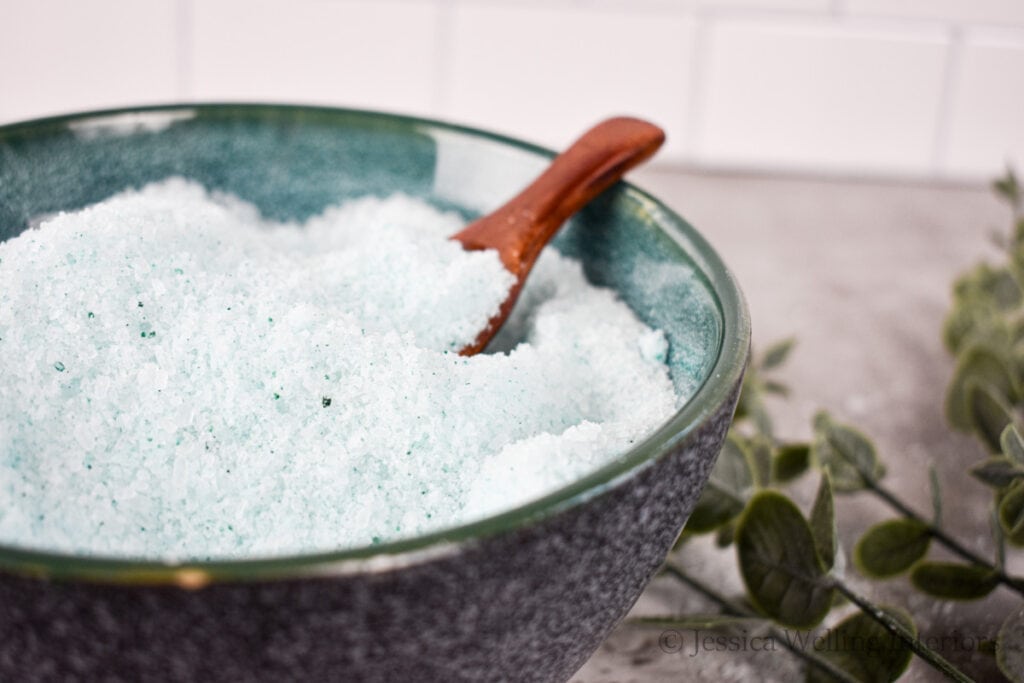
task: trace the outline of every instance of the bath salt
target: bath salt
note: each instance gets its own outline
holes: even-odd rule
[[[610,290],[589,285],[579,264],[546,248],[493,352],[468,358],[457,355],[497,310],[513,281],[494,252],[468,252],[448,238],[462,227],[462,218],[406,196],[362,197],[330,209],[302,224],[271,223],[239,198],[209,192],[194,182],[174,177],[78,211],[52,217],[0,245],[0,545],[95,555],[173,560],[278,556],[376,544],[457,525],[522,504],[584,475],[620,454],[671,416],[683,402],[668,375],[665,336],[643,324]]]

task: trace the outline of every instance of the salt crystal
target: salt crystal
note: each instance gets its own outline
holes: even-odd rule
[[[494,252],[467,252],[447,238],[461,227],[460,217],[406,196],[358,198],[299,225],[264,221],[253,206],[181,179],[170,179],[69,214],[56,215],[0,246],[0,544],[63,552],[170,559],[273,556],[375,544],[456,525],[527,502],[596,469],[669,418],[681,404],[666,367],[666,337],[646,327],[611,291],[589,285],[578,264],[547,248],[523,292],[506,352],[463,358],[457,354],[495,313],[513,281]]]

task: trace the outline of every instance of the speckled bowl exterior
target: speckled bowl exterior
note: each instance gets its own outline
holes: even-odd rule
[[[666,425],[595,473],[515,510],[464,526],[394,543],[306,556],[168,565],[150,560],[68,556],[0,545],[0,681],[560,681],[567,680],[632,606],[674,542],[710,474],[735,407],[749,346],[749,323],[741,295],[727,270],[698,233],[654,199],[621,183],[581,213],[559,237],[557,248],[580,258],[591,281],[614,288],[646,322],[665,330],[670,342],[669,369],[678,374],[692,359],[680,345],[686,337],[708,346],[697,393]],[[89,204],[128,187],[179,174],[242,196],[273,218],[302,219],[346,197],[398,189],[471,215],[500,204],[551,158],[545,150],[489,134],[435,122],[370,112],[270,105],[181,105],[84,114],[0,127],[0,242],[21,233],[40,216]],[[693,292],[656,292],[636,274],[650,261],[692,267],[712,303],[710,319],[687,319],[678,303]]]

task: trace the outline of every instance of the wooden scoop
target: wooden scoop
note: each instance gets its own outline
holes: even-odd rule
[[[605,120],[589,130],[564,152],[557,156],[545,171],[520,193],[494,212],[475,221],[450,238],[461,242],[467,250],[496,249],[504,265],[517,279],[499,310],[473,342],[460,351],[461,355],[473,355],[483,350],[507,319],[526,279],[542,249],[569,217],[622,177],[626,172],[652,156],[666,138],[661,128],[639,119],[620,117]]]

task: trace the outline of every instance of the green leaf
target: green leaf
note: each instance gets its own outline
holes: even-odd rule
[[[1022,194],[1020,185],[1012,169],[1008,168],[1004,176],[993,182],[993,189],[995,193],[1009,203],[1014,209],[1019,208],[1022,202]]]
[[[739,567],[751,601],[758,610],[784,625],[796,628],[810,628],[820,623],[830,609],[834,590],[817,555],[811,529],[795,504],[778,491],[761,491],[752,498],[737,527],[736,542]]]
[[[876,481],[884,477],[884,467],[878,458],[874,446],[870,440],[860,432],[848,426],[835,423],[827,413],[821,412],[815,418],[815,437],[812,447],[812,456],[821,468],[830,468],[833,488],[838,492],[848,492],[860,490],[866,487],[867,481]]]
[[[912,657],[912,652],[908,646],[892,635],[876,621],[861,611],[845,619],[828,632],[822,649],[816,649],[816,653],[859,681],[876,682],[896,681],[906,670]],[[899,608],[881,605],[881,610],[903,625],[916,636],[917,630],[909,614]],[[807,670],[807,683],[832,683],[838,679],[820,668],[810,666]]]
[[[947,315],[943,325],[943,341],[948,351],[954,355],[958,354],[974,327],[974,313],[963,305],[954,305]],[[947,414],[948,410],[948,397],[947,399]]]
[[[742,500],[736,498],[719,489],[709,482],[688,520],[685,529],[688,535],[704,534],[715,530],[736,517],[743,511],[743,505]]]
[[[998,508],[999,523],[1006,539],[1011,543],[1018,546],[1024,545],[1024,482],[1018,481],[1010,487],[999,503]]]
[[[927,553],[931,538],[927,525],[911,519],[900,518],[886,521],[873,526],[861,537],[854,550],[854,561],[861,572],[870,578],[886,578],[897,575],[907,570]]]
[[[1020,346],[1024,341],[1024,320],[1017,319],[1012,324],[1010,332],[1011,336],[1010,342],[1011,346]],[[1022,279],[1024,279],[1024,274],[1022,274]]]
[[[943,507],[942,502],[942,492],[938,473],[934,465],[930,463],[929,470],[930,494],[931,498],[933,514],[932,522],[934,526],[941,528]]]
[[[758,434],[770,438],[774,431],[774,425],[769,412],[760,396],[759,395],[757,400],[752,402],[749,407],[750,411],[750,417],[754,424]]]
[[[996,644],[996,661],[999,668],[1006,677],[1015,683],[1024,683],[1024,608],[1017,608],[1006,618],[999,631]]]
[[[795,338],[791,337],[775,343],[766,350],[760,365],[761,369],[768,370],[776,368],[780,366],[785,362],[796,343]]]
[[[918,563],[911,572],[910,577],[911,583],[920,591],[937,598],[951,600],[976,600],[984,597],[993,591],[998,585],[998,576],[991,570],[980,566],[946,562],[933,562],[928,561]]]
[[[698,534],[713,531],[737,517],[746,505],[746,498],[753,482],[747,455],[740,441],[730,434],[726,440],[707,484],[685,527],[688,532]]]
[[[1006,536],[999,520],[999,514],[998,507],[994,506],[990,511],[990,526],[996,553],[996,567],[1001,570],[1005,569],[1006,563]]]
[[[734,412],[733,419],[733,427],[735,428],[737,424],[740,424],[749,418],[749,412],[747,408],[748,401],[747,397],[748,393],[746,378],[745,376],[743,387]]]
[[[718,528],[715,537],[715,545],[720,548],[727,548],[733,543],[735,535],[735,525],[732,521]]]
[[[1015,481],[1024,476],[1024,469],[1002,456],[995,456],[987,459],[969,470],[972,475],[987,485],[999,489],[1005,489],[1012,485]]]
[[[787,483],[798,478],[807,471],[810,465],[810,443],[797,443],[780,446],[776,449],[772,459],[772,472],[771,481],[779,483]]]
[[[992,272],[992,278],[987,284],[989,293],[999,310],[1008,311],[1016,308],[1021,304],[1022,296],[1020,285],[1008,269],[999,269]]]
[[[993,306],[995,310],[1003,312],[1014,309],[1020,305],[1022,294],[1020,286],[1010,269],[1003,267],[992,267],[986,264],[982,264],[975,271],[971,290],[967,297],[981,297],[985,304]]]
[[[772,470],[772,463],[773,439],[762,433],[749,440],[745,451],[754,479],[755,486],[764,487],[769,484]]]
[[[816,551],[825,569],[830,571],[833,567],[838,546],[837,537],[837,530],[831,481],[828,471],[824,469],[811,511],[809,522]]]
[[[764,403],[764,389],[757,367],[750,365],[744,377],[735,413],[735,421],[751,422],[758,433],[772,434],[772,422]]]
[[[1000,436],[1000,445],[1002,454],[1012,462],[1018,465],[1024,466],[1024,439],[1016,425],[1010,423],[1003,431]]]
[[[764,403],[764,388],[754,369],[750,368],[745,376],[735,415],[735,420],[750,421],[757,433],[770,436],[774,432],[771,418]]]
[[[946,413],[951,425],[962,431],[969,431],[974,428],[971,413],[968,391],[970,383],[984,382],[994,387],[1004,396],[1014,397],[1015,393],[1010,376],[1008,364],[999,356],[987,348],[976,346],[965,351],[958,356],[957,365],[950,383],[946,399]]]
[[[971,382],[968,386],[967,391],[969,410],[969,417],[972,427],[993,454],[1001,450],[1000,437],[1005,428],[1013,422],[1012,410],[997,388],[985,383],[979,383]]]
[[[773,380],[765,380],[763,384],[763,388],[765,392],[777,395],[784,397],[788,397],[790,393],[790,389],[786,384]]]

